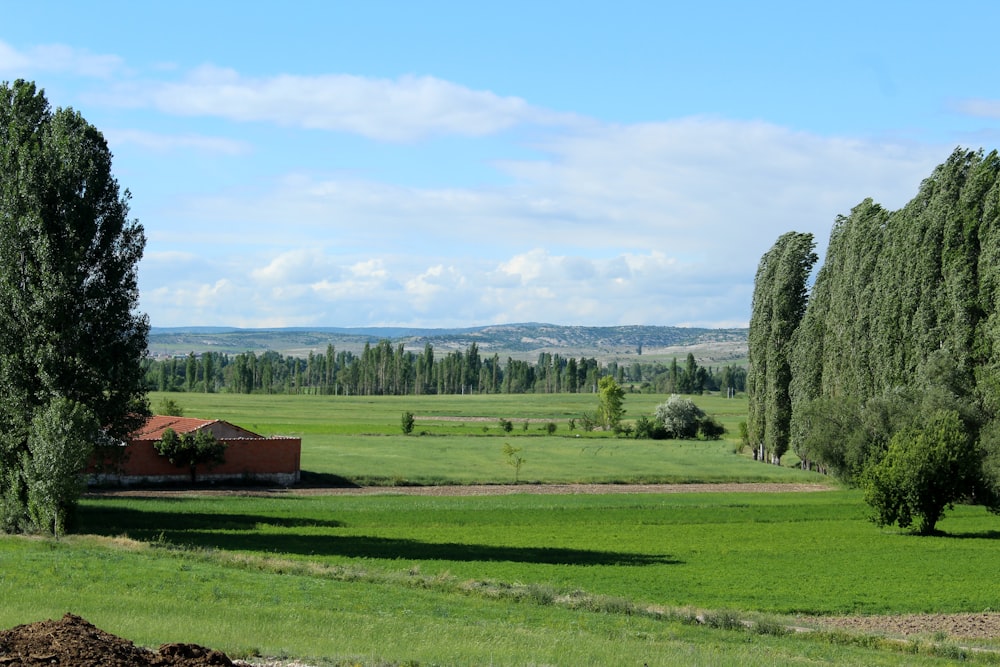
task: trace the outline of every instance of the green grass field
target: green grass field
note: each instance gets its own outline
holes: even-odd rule
[[[697,397],[698,404],[728,428],[727,438],[719,441],[657,441],[617,438],[608,432],[587,432],[569,428],[569,421],[596,407],[596,396],[584,394],[388,397],[283,396],[211,394],[151,394],[153,408],[166,397],[178,402],[188,416],[224,419],[262,434],[294,435],[303,437],[302,470],[314,476],[343,478],[363,485],[513,483],[514,474],[502,452],[505,442],[521,448],[526,462],[518,474],[520,482],[587,483],[763,482],[824,481],[819,476],[788,467],[765,466],[733,453],[738,446],[738,424],[746,415],[746,398],[729,400],[715,396]],[[629,394],[626,400],[627,417],[651,416],[656,405],[668,399],[663,395]],[[402,436],[400,421],[405,410],[417,416],[414,434]],[[513,431],[505,434],[500,425],[500,417],[514,421]],[[547,422],[556,422],[556,433],[549,437],[544,429]]]
[[[409,496],[389,487],[375,496],[207,495],[196,490],[174,497],[88,497],[80,503],[78,534],[59,540],[0,536],[0,628],[73,613],[144,646],[176,641],[201,643],[240,657],[279,656],[319,665],[779,665],[792,664],[929,665],[1000,662],[1000,640],[955,642],[940,636],[906,639],[828,631],[789,633],[787,626],[819,627],[826,615],[979,612],[997,609],[993,579],[1000,564],[1000,520],[980,508],[958,507],[941,522],[942,536],[920,537],[871,525],[858,492],[839,489],[805,493],[703,493],[579,495]],[[262,432],[303,435],[303,467],[316,475],[364,480],[508,483],[513,473],[499,452],[505,441],[520,447],[528,460],[520,475],[532,481],[730,480],[823,481],[819,475],[758,463],[734,452],[734,442],[646,442],[570,432],[565,421],[592,407],[593,396],[385,398],[173,396],[192,416],[222,418]],[[729,426],[744,418],[745,402],[703,396],[699,403]],[[629,417],[646,413],[666,397],[628,395]],[[417,413],[420,436],[399,434],[399,417],[405,409]],[[505,435],[492,419],[539,420]],[[439,422],[431,417],[486,417],[487,422]],[[548,419],[560,422],[553,437],[538,430]]]

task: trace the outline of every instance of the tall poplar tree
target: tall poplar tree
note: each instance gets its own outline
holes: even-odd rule
[[[0,365],[0,530],[20,531],[30,527],[27,506],[32,454],[29,441],[32,421],[54,401],[62,398],[85,407],[111,436],[122,439],[140,425],[148,412],[142,362],[147,346],[148,319],[138,312],[137,266],[145,244],[142,226],[129,218],[128,193],[122,193],[111,172],[111,154],[101,133],[73,109],[51,109],[43,93],[30,82],[0,83]]]
[[[748,431],[751,442],[763,459],[768,456],[777,463],[789,447],[791,414],[791,356],[793,337],[806,310],[808,277],[816,260],[813,236],[807,233],[790,232],[781,236],[774,245],[761,259],[756,276],[748,341],[749,351],[749,368],[747,382],[749,401]]]

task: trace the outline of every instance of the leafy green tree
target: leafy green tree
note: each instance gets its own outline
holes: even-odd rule
[[[412,433],[415,425],[415,418],[412,412],[407,411],[402,414],[401,421],[401,428],[404,435],[408,435]]]
[[[598,386],[599,403],[597,413],[597,417],[601,426],[606,430],[618,427],[626,411],[624,407],[625,394],[624,390],[612,376],[605,376],[600,379]]]
[[[762,460],[767,453],[776,464],[789,448],[792,411],[791,393],[793,336],[806,311],[808,278],[817,257],[813,250],[815,244],[811,234],[790,232],[781,236],[761,260],[756,275],[748,340],[749,370],[747,380],[749,403],[748,430],[754,447],[759,448]]]
[[[68,520],[73,514],[78,500],[85,486],[84,474],[86,465],[98,439],[99,426],[92,412],[86,406],[62,397],[55,399],[35,415],[28,440],[30,463],[27,473],[30,517],[40,530],[59,536],[65,530]]]
[[[944,512],[956,502],[971,497],[980,480],[981,455],[957,412],[941,410],[932,414],[925,425],[905,428],[894,434],[884,457],[866,470],[862,484],[865,490],[865,500],[874,510],[872,520],[879,525],[897,525],[904,529],[910,527],[916,519],[919,523],[917,530],[920,534],[931,534]]]
[[[167,428],[163,433],[161,440],[155,443],[155,447],[160,454],[165,457],[174,465],[181,468],[188,468],[191,476],[191,482],[195,484],[197,465],[207,464],[208,468],[225,461],[226,444],[217,440],[212,433],[204,429],[179,435],[172,429]]]
[[[142,226],[128,218],[128,192],[122,194],[111,172],[111,154],[101,133],[70,108],[51,110],[45,96],[30,82],[0,83],[0,301],[0,480],[0,530],[19,531],[28,528],[28,476],[33,455],[28,443],[33,421],[58,396],[86,406],[112,438],[124,439],[143,423],[148,413],[143,359],[147,345],[148,320],[138,312],[137,268],[145,242]]]

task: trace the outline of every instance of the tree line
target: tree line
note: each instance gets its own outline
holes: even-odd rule
[[[159,391],[350,395],[408,395],[486,393],[596,393],[602,377],[611,377],[631,391],[692,394],[714,391],[744,392],[746,385],[746,368],[735,364],[714,368],[699,365],[690,353],[683,364],[674,359],[669,363],[600,363],[594,358],[565,357],[557,353],[540,352],[535,363],[508,357],[502,361],[498,354],[483,356],[474,342],[465,349],[438,355],[429,343],[419,352],[405,349],[404,344],[383,340],[375,344],[366,344],[360,355],[328,346],[324,354],[310,351],[306,357],[286,356],[274,351],[240,353],[235,355],[211,352],[164,359],[146,359],[146,386]]]
[[[815,258],[811,234],[784,234],[761,260],[755,284],[749,339],[749,437],[763,458],[778,460],[790,447],[807,466],[816,465],[864,489],[876,522],[932,532],[945,509],[955,502],[974,502],[1000,511],[1000,155],[958,149],[922,183],[916,196],[899,211],[889,211],[867,198],[834,223],[825,260],[810,291],[806,287]]]

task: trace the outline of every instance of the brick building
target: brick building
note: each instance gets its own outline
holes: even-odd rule
[[[150,483],[190,483],[190,469],[172,465],[155,447],[166,429],[171,428],[179,435],[206,430],[226,445],[225,462],[211,466],[200,465],[195,469],[198,481],[224,482],[241,481],[277,484],[286,486],[299,482],[300,476],[301,438],[279,436],[265,437],[224,421],[159,415],[152,417],[133,435],[125,446],[124,459],[113,471],[97,473],[92,467],[91,482],[128,485]]]

